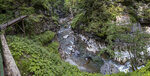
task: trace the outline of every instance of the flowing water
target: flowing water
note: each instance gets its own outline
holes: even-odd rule
[[[94,39],[90,38],[87,37],[81,34],[74,33],[74,32],[71,28],[70,21],[66,21],[69,19],[65,18],[64,19],[60,19],[60,23],[63,25],[60,25],[60,29],[57,34],[58,36],[58,40],[60,44],[60,47],[59,51],[61,55],[61,56],[65,61],[70,63],[71,64],[77,66],[81,71],[92,72],[90,73],[98,72],[96,73],[101,72],[103,74],[110,74],[120,72],[129,72],[131,71],[131,67],[130,62],[126,61],[124,65],[119,64],[119,63],[114,61],[114,60],[105,59],[95,54],[101,50],[101,49],[106,48],[106,45],[104,43],[100,42],[96,42]],[[116,60],[117,59],[117,55],[121,55],[122,58],[130,58],[128,52],[115,52],[116,56]],[[142,67],[137,67],[140,68]]]

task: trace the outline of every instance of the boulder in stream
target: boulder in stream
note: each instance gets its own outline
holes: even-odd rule
[[[119,71],[119,69],[112,64],[110,63],[104,63],[104,65],[100,68],[100,72],[105,75],[105,74],[109,74],[118,73]]]

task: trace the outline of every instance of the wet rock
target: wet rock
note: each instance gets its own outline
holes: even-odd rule
[[[110,54],[106,52],[105,52],[101,54],[101,57],[105,59],[109,59],[110,58]]]
[[[109,63],[105,63],[100,69],[100,72],[105,75],[106,74],[118,73],[119,72],[118,68],[114,66],[114,65]]]
[[[65,39],[69,37],[69,36],[70,35],[66,35],[62,37]]]
[[[70,64],[78,66],[76,63],[76,61],[75,63],[72,59],[68,58],[64,61],[71,63]]]
[[[118,16],[117,15],[116,20],[117,25],[127,25],[131,23],[130,18],[127,14],[125,15]]]
[[[79,36],[83,42],[84,41],[88,46],[86,47],[87,51],[89,51],[95,53],[99,51],[100,50],[98,46],[99,46],[94,39],[89,38],[91,39],[89,39],[84,36],[80,34]]]
[[[129,62],[127,61],[130,59],[130,55],[129,54],[123,46],[123,49],[126,51],[118,52],[120,51],[115,52],[115,55],[114,60],[108,60],[107,57],[109,58],[109,53],[108,56],[106,53],[104,54],[105,58],[102,58],[96,55],[95,53],[99,52],[101,49],[106,48],[106,46],[103,42],[99,42],[97,41],[93,38],[90,38],[88,35],[87,37],[83,35],[79,34],[76,33],[72,31],[71,26],[68,24],[66,24],[66,29],[65,26],[61,26],[60,30],[58,32],[58,37],[57,35],[58,40],[60,43],[60,47],[59,51],[61,55],[61,56],[65,61],[71,63],[69,64],[75,65],[82,71],[90,72],[93,73],[97,73],[101,72],[103,74],[107,74],[118,73],[119,71],[124,72],[130,72],[130,68],[131,66]],[[59,21],[61,22],[65,22],[66,19],[63,19]],[[118,63],[126,63],[123,65]],[[121,47],[122,49],[122,47],[120,44],[119,48]],[[120,42],[119,39],[117,43]],[[104,59],[106,58],[107,60]],[[116,50],[118,50],[117,48]]]
[[[145,32],[149,34],[150,34],[150,27],[145,27]]]
[[[139,23],[134,23],[132,27],[131,26],[132,32],[136,32],[137,30],[142,31],[141,24]]]
[[[59,48],[59,52],[62,59],[66,59],[66,56],[64,51],[61,50],[63,49]]]
[[[149,48],[148,46],[147,51],[148,56],[150,56],[150,46]]]
[[[73,54],[73,56],[77,57],[81,54],[80,53],[79,51],[75,51]]]
[[[130,55],[127,51],[123,51],[119,52],[118,51],[114,52],[115,54],[114,61],[116,61],[120,63],[120,64],[124,64],[130,59]],[[131,57],[133,57],[133,54],[131,52]]]
[[[138,59],[137,61],[138,65],[141,65],[139,66],[146,64],[146,60],[142,59]]]
[[[117,57],[119,58],[115,57],[114,60],[115,61],[119,62],[120,64],[124,64],[129,60],[126,56],[125,58]]]

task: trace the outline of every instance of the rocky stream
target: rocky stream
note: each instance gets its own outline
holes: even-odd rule
[[[62,25],[60,25],[60,29],[57,33],[57,38],[60,44],[59,53],[60,51],[61,56],[65,61],[70,63],[71,64],[76,66],[82,71],[84,71],[93,73],[97,72],[96,73],[109,74],[121,72],[125,72],[125,73],[133,71],[131,69],[131,65],[128,59],[130,59],[130,56],[128,52],[126,51],[118,52],[120,51],[115,51],[115,57],[110,59],[105,59],[104,57],[100,56],[99,56],[96,54],[102,50],[102,49],[106,48],[106,47],[105,43],[96,41],[95,39],[89,37],[82,34],[78,34],[73,31],[70,24],[72,22],[67,19],[69,18],[62,18],[61,20],[60,18],[60,23],[62,23]],[[142,67],[144,67],[144,65],[142,65],[137,68],[140,69]],[[120,64],[121,61],[124,64]],[[107,54],[106,55],[107,57]]]

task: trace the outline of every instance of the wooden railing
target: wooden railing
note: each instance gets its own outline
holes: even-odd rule
[[[3,30],[11,25],[13,25],[27,17],[27,15],[23,16],[21,16],[11,21],[4,24],[1,24],[0,27],[0,31]]]
[[[5,73],[8,73],[6,74],[5,75],[10,76],[21,76],[20,72],[18,68],[12,55],[9,49],[6,39],[4,35],[5,34],[1,32],[0,38],[1,44],[0,50],[1,48],[0,53],[0,76],[4,76],[4,70],[5,67]],[[13,21],[6,22],[8,23],[2,24],[0,26],[0,31],[7,29],[7,27],[8,27],[17,23],[23,20],[24,20],[24,18],[28,17],[25,15],[26,16],[21,16],[17,18],[12,20]],[[4,66],[4,68],[2,67]],[[3,63],[4,61],[4,64]]]

